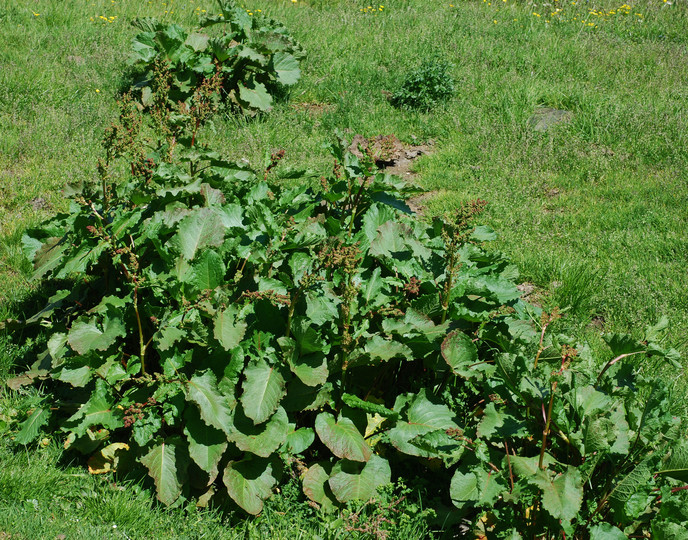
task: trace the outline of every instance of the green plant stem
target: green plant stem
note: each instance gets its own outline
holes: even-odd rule
[[[449,298],[453,285],[454,270],[456,262],[455,257],[455,253],[453,248],[451,248],[449,262],[448,267],[448,277],[445,283],[444,292],[441,304],[442,308],[441,325],[446,321],[449,305]]]
[[[553,405],[554,395],[559,381],[555,381],[552,385],[551,394],[546,417],[546,423],[545,428],[543,432],[543,436],[542,440],[538,466],[540,469],[544,469],[544,457],[546,449],[547,438],[549,431]]]
[[[546,330],[549,325],[549,323],[545,323],[543,326],[541,333],[538,351],[534,362],[533,369],[536,369],[541,355],[544,350],[543,343]]]
[[[298,288],[290,302],[288,313],[287,323],[286,324],[285,337],[290,337],[291,331],[291,324],[296,305],[302,291],[303,287],[302,286]]]
[[[134,309],[136,317],[138,329],[140,350],[141,370],[143,375],[146,375],[145,363],[146,345],[143,332],[140,314],[138,307],[138,286],[136,283],[134,287],[133,301]]]

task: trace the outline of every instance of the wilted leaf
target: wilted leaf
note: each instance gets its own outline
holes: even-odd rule
[[[121,455],[130,449],[129,444],[119,442],[117,443],[113,443],[103,448],[88,459],[88,469],[91,474],[103,474],[116,471]]]

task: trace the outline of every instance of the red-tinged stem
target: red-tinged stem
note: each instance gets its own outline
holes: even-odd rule
[[[549,325],[549,323],[545,323],[542,328],[540,340],[539,347],[534,363],[533,369],[537,368],[538,363],[540,356],[544,350],[543,343],[546,330]]]
[[[547,413],[545,429],[544,428],[539,461],[539,468],[544,470],[544,457],[546,449],[547,438],[549,431],[553,405],[554,395],[557,387],[558,381],[555,381],[552,385],[552,389]]]
[[[606,364],[600,373],[595,384],[599,385],[602,378],[606,371],[612,366],[624,358],[635,355],[645,353],[645,351],[637,351],[635,352],[622,354],[611,360]]]
[[[134,309],[137,321],[139,336],[141,367],[142,374],[146,375],[145,363],[146,345],[144,341],[144,338],[142,326],[141,319],[138,307],[138,284],[135,284],[133,298]]]

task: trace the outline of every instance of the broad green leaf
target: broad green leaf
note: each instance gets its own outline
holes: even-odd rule
[[[155,58],[157,54],[155,47],[154,36],[154,32],[145,32],[137,35],[136,37],[132,39],[131,48],[134,54],[134,60],[146,63],[152,62]]]
[[[271,109],[272,105],[272,98],[263,84],[259,82],[253,81],[246,84],[239,83],[239,98],[250,107],[262,111],[267,111]]]
[[[92,376],[91,370],[87,365],[73,369],[63,368],[57,377],[57,379],[67,383],[75,387],[83,387],[91,380]]]
[[[290,424],[290,431],[287,435],[286,440],[282,447],[282,451],[290,455],[300,454],[310,447],[314,441],[315,434],[312,428],[301,428],[294,431],[294,424]]]
[[[299,81],[301,73],[298,60],[290,54],[285,52],[276,52],[272,59],[274,69],[278,80],[281,84],[288,85],[292,85]]]
[[[476,227],[471,234],[471,238],[476,241],[481,242],[492,241],[497,239],[497,235],[493,229],[487,226],[482,225]]]
[[[451,369],[453,373],[469,379],[481,375],[475,368],[478,361],[478,354],[477,349],[471,338],[460,330],[457,330],[450,333],[443,342],[441,348],[442,356]]]
[[[310,354],[308,355],[291,359],[289,363],[292,372],[306,385],[315,387],[323,384],[327,381],[329,374],[327,358],[324,354]]]
[[[320,409],[327,403],[332,402],[332,383],[326,383],[320,387],[313,387],[306,385],[298,378],[293,378],[289,383],[287,387],[287,393],[282,402],[285,409],[290,412],[312,411]]]
[[[437,430],[413,438],[409,442],[428,455],[442,459],[447,469],[457,463],[464,451],[465,445],[463,441],[453,439],[445,430]]]
[[[316,418],[315,423],[315,429],[321,441],[338,457],[354,461],[365,462],[371,458],[372,452],[362,435],[351,419],[340,415],[339,419],[337,422],[333,415],[322,411]]]
[[[192,460],[204,471],[209,475],[209,484],[213,482],[218,474],[218,465],[228,445],[227,439],[224,433],[208,425],[202,421],[198,412],[192,408],[187,408],[185,411],[186,424],[184,428],[184,434],[186,435],[189,445],[189,453]]]
[[[375,240],[379,233],[379,228],[387,222],[392,221],[396,218],[394,211],[386,205],[372,204],[363,217],[363,230],[369,244]]]
[[[566,472],[555,477],[547,470],[538,470],[536,474],[527,480],[531,483],[538,486],[542,492],[542,503],[545,510],[554,518],[569,521],[576,517],[582,505],[583,489],[580,471],[570,465]]]
[[[114,343],[118,337],[122,337],[126,336],[126,329],[120,320],[116,318],[107,318],[104,323],[102,331],[98,326],[94,318],[89,321],[78,321],[73,324],[68,334],[68,344],[78,353],[83,355],[90,351],[95,350],[104,351]]]
[[[307,307],[306,312],[306,316],[314,325],[322,325],[330,321],[336,320],[339,315],[338,305],[340,301],[334,294],[329,291],[307,291],[305,295]]]
[[[154,342],[157,343],[159,351],[167,351],[177,342],[183,339],[187,335],[186,331],[181,329],[176,326],[171,326],[165,325],[159,329],[154,336]]]
[[[240,507],[250,514],[257,515],[263,510],[263,501],[268,498],[277,482],[277,463],[271,459],[249,457],[240,461],[230,462],[224,470],[223,480],[229,495]]]
[[[285,393],[285,379],[278,366],[271,366],[263,359],[259,359],[248,364],[244,371],[245,379],[242,386],[243,393],[240,399],[244,409],[245,414],[257,424],[264,422],[274,413]]]
[[[511,456],[510,461],[514,474],[527,478],[536,475],[539,470],[539,456],[528,457],[528,458],[517,456]],[[548,467],[552,464],[556,464],[556,460],[549,454],[545,453],[543,460],[543,466]],[[506,458],[503,462],[507,463]]]
[[[237,320],[237,316],[240,311],[235,306],[231,306],[226,309],[217,312],[214,321],[214,336],[226,351],[230,351],[240,344],[244,336],[247,326],[243,320]]]
[[[386,339],[379,335],[375,334],[366,340],[364,350],[370,355],[372,359],[378,359],[386,361],[396,357],[401,357],[408,360],[412,359],[412,350],[406,345],[397,341]]]
[[[188,382],[186,388],[188,399],[197,405],[201,417],[205,423],[222,431],[229,435],[231,434],[231,411],[226,399],[217,389],[215,376],[208,370],[199,375],[194,375]]]
[[[280,406],[268,421],[255,426],[252,421],[246,417],[241,408],[237,407],[234,411],[233,428],[232,434],[229,438],[239,449],[266,458],[273,454],[286,441],[289,430],[289,420],[286,411]]]
[[[148,473],[155,482],[157,493],[157,497],[164,505],[172,505],[180,495],[185,479],[187,464],[179,438],[171,438],[152,447],[148,453],[139,460],[148,469]]]
[[[335,509],[337,502],[328,484],[329,477],[332,470],[332,465],[326,462],[312,464],[304,475],[302,480],[303,486],[303,492],[309,499],[318,504],[325,511],[331,511]]]
[[[310,272],[312,268],[313,260],[311,256],[302,252],[295,252],[289,259],[288,263],[292,274],[292,278],[295,284],[299,283],[305,275],[306,273]]]
[[[203,207],[197,209],[191,214],[183,219],[179,226],[178,232],[171,240],[172,245],[176,247],[185,259],[189,261],[193,260],[196,256],[199,250],[208,246],[217,246],[221,245],[224,239],[225,229],[221,216],[215,209]]]
[[[27,445],[38,437],[40,430],[48,421],[50,417],[50,410],[47,408],[37,408],[20,426],[21,428],[19,432],[15,437],[14,441],[20,444]]]
[[[581,419],[595,412],[608,410],[607,409],[612,399],[608,395],[597,390],[592,386],[578,386],[570,392],[573,396],[573,403]]]
[[[596,540],[627,540],[628,537],[618,528],[608,523],[601,523],[590,528],[589,531],[590,538]]]
[[[328,482],[330,489],[340,503],[344,503],[355,500],[367,501],[375,495],[378,487],[391,483],[391,472],[389,464],[386,459],[374,454],[366,463],[362,463],[343,459],[334,466]]]
[[[479,467],[474,469],[470,472],[464,473],[459,470],[456,471],[451,481],[450,488],[450,494],[452,501],[457,508],[462,508],[466,506],[477,506],[492,505],[506,488],[499,474],[492,471],[489,472]]]
[[[328,342],[322,335],[320,329],[315,326],[305,317],[294,317],[291,327],[295,341],[298,346],[298,350],[302,356],[312,353],[322,353],[326,354],[330,351],[330,346]]]
[[[192,276],[191,280],[194,286],[199,290],[213,289],[222,284],[225,272],[225,267],[221,257],[218,253],[213,250],[208,249],[203,251],[201,255],[197,257],[192,266]]]
[[[516,435],[522,436],[526,435],[526,427],[524,423],[508,413],[497,411],[495,405],[491,402],[484,408],[484,415],[478,427],[477,431],[478,437],[489,438],[496,432],[500,438],[512,437]]]
[[[688,482],[688,442],[684,440],[680,440],[673,448],[669,459],[658,473],[683,482]]]
[[[193,32],[185,39],[185,44],[192,48],[193,50],[197,52],[205,50],[208,44],[209,36],[205,34]]]
[[[237,47],[240,49],[238,55],[241,58],[245,58],[250,60],[255,63],[259,64],[261,66],[265,66],[267,63],[267,58],[252,48],[244,45],[244,46]]]
[[[646,485],[652,477],[654,473],[651,467],[651,463],[652,455],[649,455],[624,475],[617,476],[616,482],[611,491],[609,498],[611,505],[617,509],[623,508],[626,502],[637,492],[639,488]]]
[[[395,257],[399,252],[409,251],[404,237],[412,236],[412,231],[410,227],[397,221],[391,220],[384,223],[377,228],[377,235],[371,243],[370,250],[371,255],[380,256]]]
[[[109,430],[117,429],[123,425],[122,412],[114,409],[114,400],[107,384],[104,380],[97,379],[95,388],[88,401],[83,404],[76,413],[69,418],[64,424],[63,429],[67,431],[72,431],[78,436],[83,436],[88,428],[97,425]]]
[[[370,309],[388,303],[389,298],[385,295],[381,293],[385,283],[381,276],[381,271],[380,267],[376,267],[368,278],[364,280],[362,291],[362,297],[365,304]]]
[[[460,427],[453,421],[454,415],[446,405],[434,403],[427,398],[425,388],[412,398],[406,414],[407,422],[398,421],[395,427],[388,432],[389,439],[393,446],[405,454],[424,457],[434,457],[431,453],[425,451],[410,442],[415,437],[438,430],[456,429]]]
[[[132,431],[132,436],[138,445],[142,447],[148,444],[162,428],[162,419],[156,410],[148,410],[142,419],[136,419]]]

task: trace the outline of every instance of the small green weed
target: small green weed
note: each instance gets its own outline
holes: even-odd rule
[[[401,85],[393,94],[390,100],[393,106],[405,109],[415,109],[428,112],[440,103],[448,100],[453,96],[455,89],[455,84],[450,72],[450,64],[437,60],[425,60],[420,67],[408,74]]]

